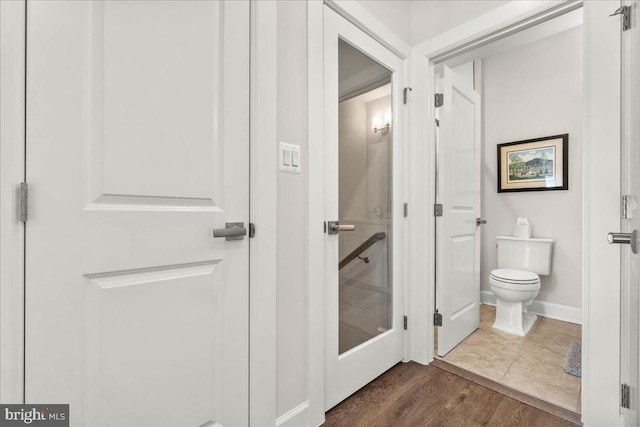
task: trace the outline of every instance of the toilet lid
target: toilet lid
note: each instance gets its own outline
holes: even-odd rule
[[[526,284],[535,283],[539,281],[539,276],[535,273],[527,271],[510,269],[496,269],[491,272],[491,276],[499,280],[503,281],[507,281],[513,283],[519,283]]]

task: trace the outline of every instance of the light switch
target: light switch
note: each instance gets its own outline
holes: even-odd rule
[[[279,170],[282,172],[296,174],[300,174],[300,146],[283,142],[279,142]]]

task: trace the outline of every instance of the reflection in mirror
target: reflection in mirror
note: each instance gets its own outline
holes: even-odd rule
[[[391,244],[392,240],[391,145],[393,132],[392,107],[391,72],[381,65],[344,41],[339,40],[339,224],[355,224],[355,231],[339,233],[339,354],[343,353],[392,328]]]

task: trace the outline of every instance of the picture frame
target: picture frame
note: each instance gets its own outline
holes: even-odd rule
[[[531,191],[568,190],[568,147],[569,133],[500,144],[497,147],[497,193]]]

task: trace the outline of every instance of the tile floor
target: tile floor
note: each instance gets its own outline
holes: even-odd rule
[[[491,327],[495,318],[495,307],[481,304],[480,315],[480,328],[442,358],[444,361],[493,380],[514,389],[575,412],[580,413],[580,401],[581,379],[564,372],[564,365],[569,346],[573,342],[581,342],[581,326],[579,325],[539,316],[536,322],[526,337],[519,337],[495,330]]]

